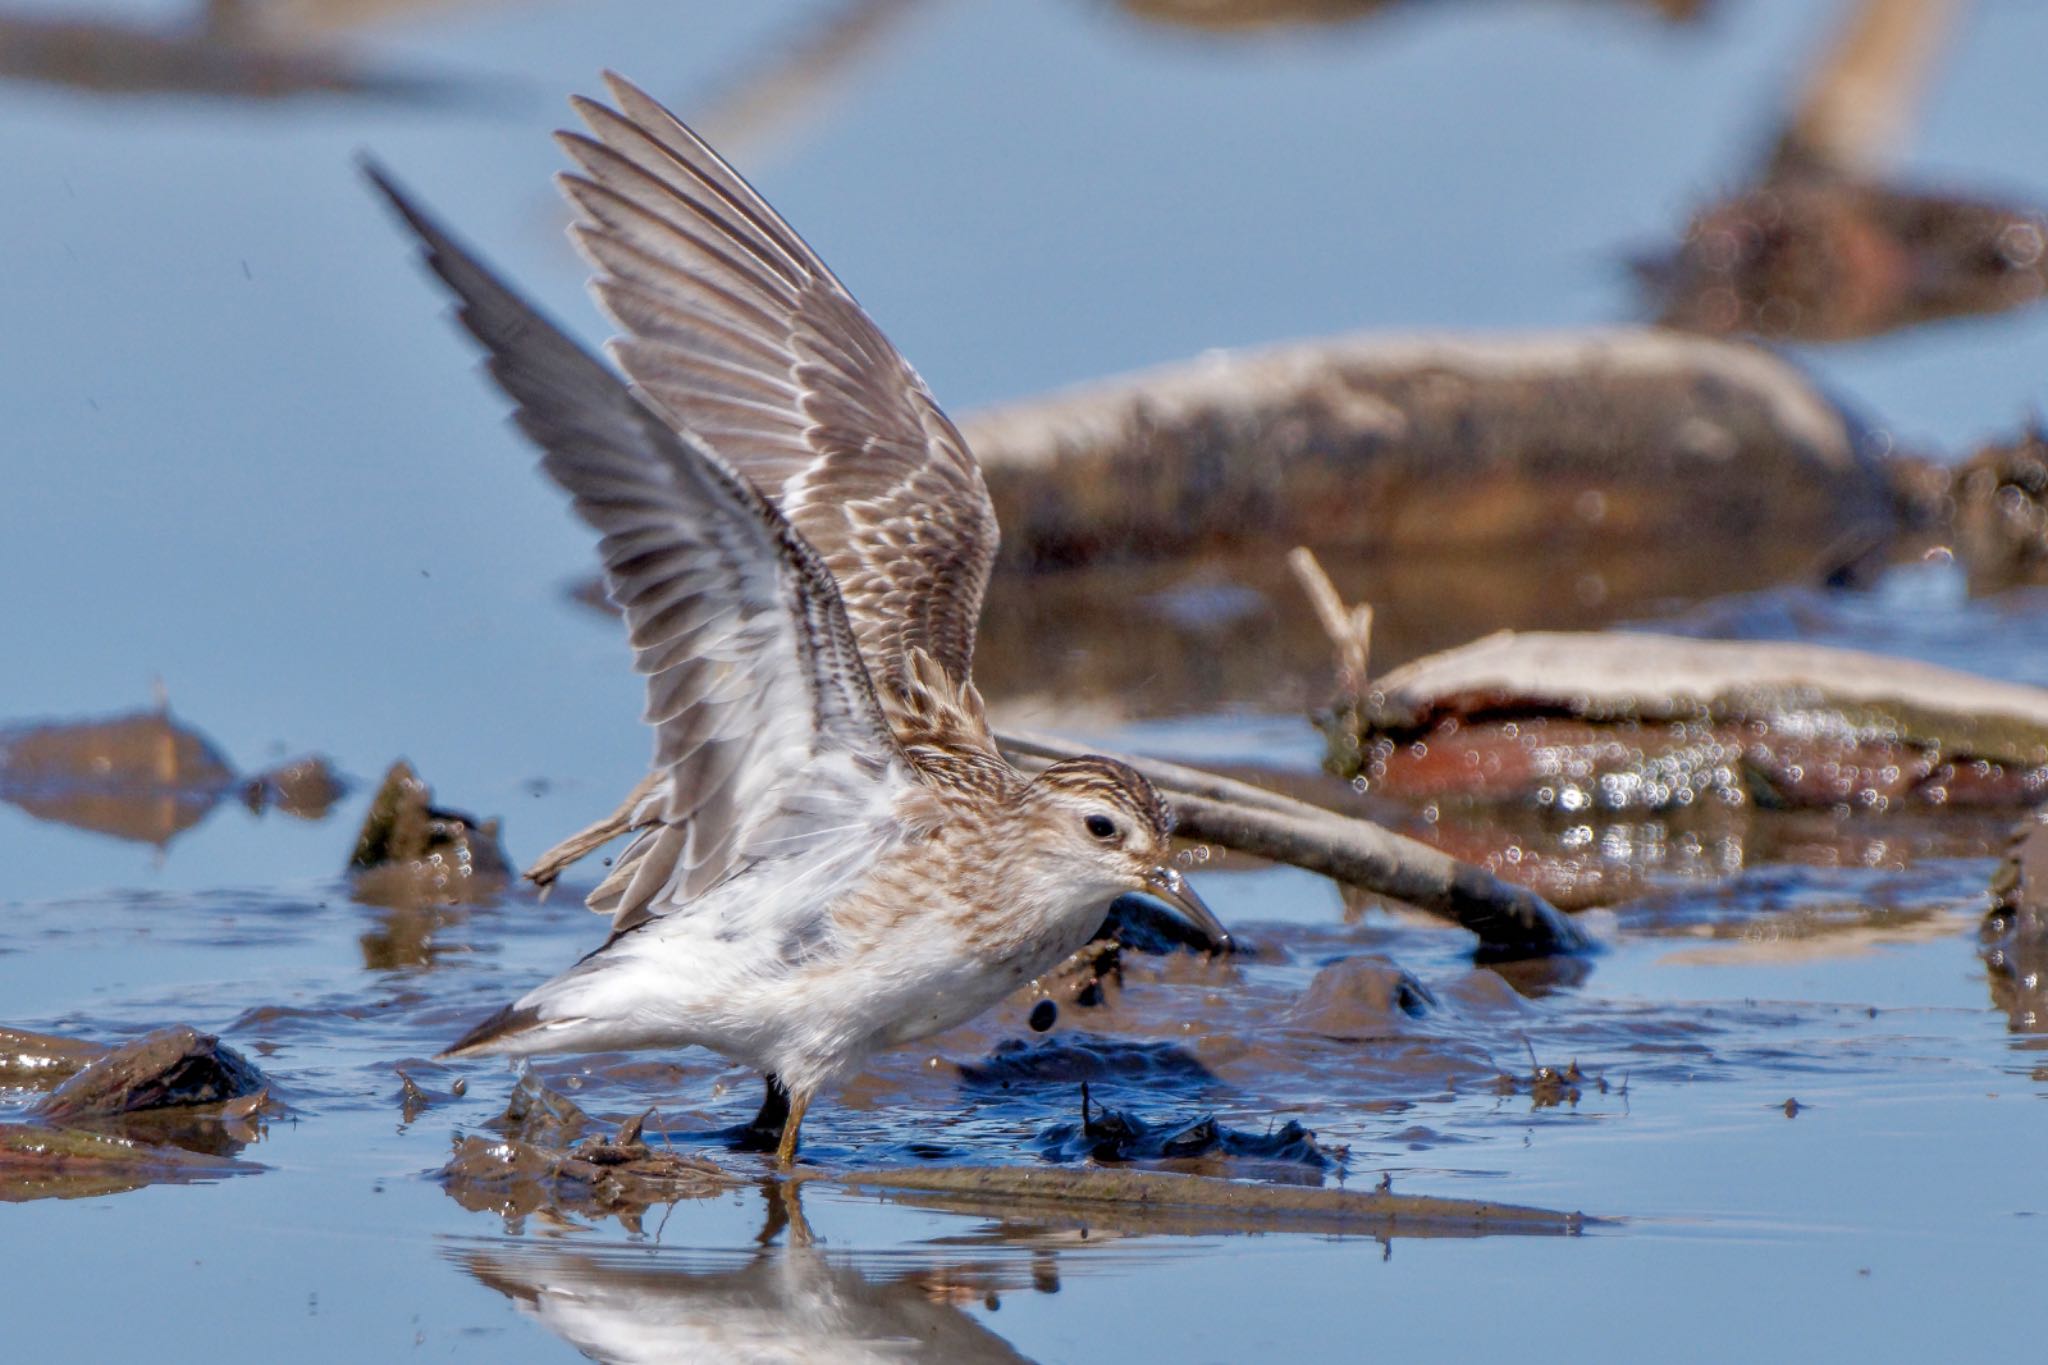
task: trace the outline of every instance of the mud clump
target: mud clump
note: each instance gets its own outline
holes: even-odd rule
[[[1424,1018],[1438,1008],[1437,996],[1416,977],[1381,957],[1363,956],[1341,960],[1320,970],[1287,1015],[1289,1024],[1333,1039],[1379,1036],[1406,1021]]]
[[[14,1075],[47,1085],[66,1067],[73,1068],[67,1079],[30,1109],[31,1123],[0,1125],[0,1201],[111,1194],[158,1182],[200,1179],[261,1169],[233,1155],[258,1136],[257,1123],[268,1102],[268,1082],[251,1063],[213,1036],[173,1025],[117,1048],[8,1030],[0,1032]]]
[[[311,755],[278,766],[245,779],[241,788],[242,801],[254,812],[275,809],[299,819],[314,820],[324,818],[331,808],[348,793],[348,785],[323,756]]]
[[[563,1147],[581,1136],[591,1123],[589,1116],[567,1097],[545,1085],[536,1074],[529,1072],[522,1076],[508,1099],[507,1108],[489,1126],[507,1137],[544,1146]]]
[[[1040,1147],[1048,1159],[1059,1162],[1087,1159],[1117,1164],[1138,1160],[1175,1160],[1217,1156],[1246,1158],[1297,1166],[1316,1171],[1341,1170],[1347,1152],[1322,1146],[1312,1132],[1293,1119],[1261,1135],[1231,1128],[1219,1123],[1213,1114],[1162,1123],[1148,1122],[1134,1112],[1093,1103],[1087,1084],[1081,1090],[1080,1122],[1054,1125],[1040,1133]]]
[[[1986,446],[1956,469],[1948,487],[1958,556],[1968,569],[1972,592],[1986,593],[2021,585],[2048,582],[2048,436],[2037,421],[2013,441]]]
[[[2016,1034],[2048,1033],[2048,826],[2037,816],[2022,823],[2013,833],[2007,852],[1990,886],[1994,901],[1980,928],[1980,953],[1984,960],[1993,1004],[2007,1015],[2009,1029]]]
[[[441,904],[472,903],[490,899],[502,891],[511,879],[511,866],[499,841],[499,822],[433,806],[431,789],[402,759],[391,766],[372,801],[347,869],[355,898],[366,903],[404,908]]]
[[[1197,1086],[1212,1083],[1216,1078],[1195,1056],[1177,1045],[1106,1037],[1079,1031],[1031,1042],[1011,1038],[997,1044],[981,1062],[961,1064],[961,1076],[969,1086],[1007,1089],[1011,1085],[1115,1079],[1174,1082]]]
[[[182,1025],[163,1028],[110,1052],[85,1067],[37,1105],[32,1112],[45,1123],[60,1124],[164,1110],[218,1110],[236,1101],[263,1095],[269,1083],[254,1065],[216,1037]]]
[[[718,1194],[742,1181],[704,1158],[651,1147],[642,1136],[647,1113],[627,1122],[613,1136],[591,1136],[569,1147],[558,1135],[569,1130],[563,1114],[527,1105],[514,1125],[522,1133],[542,1136],[459,1137],[438,1178],[453,1199],[472,1211],[491,1211],[511,1220],[536,1212],[618,1216],[630,1229],[637,1229],[638,1214],[651,1206]],[[578,1131],[588,1118],[569,1104]]]

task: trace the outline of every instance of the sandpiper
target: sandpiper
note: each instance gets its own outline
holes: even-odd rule
[[[625,334],[610,347],[624,378],[551,325],[375,169],[369,174],[417,233],[549,473],[600,537],[609,595],[625,615],[656,741],[651,773],[618,817],[571,841],[549,872],[612,831],[637,833],[587,903],[613,920],[598,949],[479,1024],[448,1050],[454,1056],[701,1046],[763,1070],[781,1123],[778,1161],[791,1165],[807,1104],[876,1054],[966,1021],[1084,944],[1118,894],[1141,890],[1164,899],[1220,948],[1226,931],[1168,861],[1172,814],[1143,776],[1110,758],[1070,759],[1027,778],[997,751],[969,667],[998,530],[979,466],[929,390],[820,259],[731,167],[665,108],[621,78],[606,77],[616,107],[576,100],[589,132],[558,135],[579,170],[560,181],[581,215],[571,234],[598,270],[594,293]]]

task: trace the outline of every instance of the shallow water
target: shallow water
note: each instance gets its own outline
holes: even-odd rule
[[[260,1172],[0,1211],[0,1281],[14,1305],[5,1340],[28,1359],[89,1339],[104,1354],[366,1360],[414,1350],[492,1360],[715,1358],[755,1346],[819,1358],[1353,1357],[1360,1348],[1709,1359],[1807,1350],[1897,1361],[2030,1334],[2024,1285],[2048,1216],[2038,1149],[2048,1077],[2039,1009],[1988,974],[1975,940],[2001,826],[1784,820],[1730,843],[1635,826],[1613,837],[1631,896],[1589,916],[1607,950],[1563,969],[1475,970],[1462,934],[1364,905],[1308,874],[1213,861],[1203,894],[1260,952],[1225,965],[1127,955],[1121,982],[1036,1035],[1026,997],[882,1066],[806,1124],[807,1156],[824,1168],[1046,1162],[1089,1094],[1158,1124],[1202,1116],[1254,1134],[1296,1118],[1345,1156],[1346,1184],[1577,1210],[1611,1219],[1572,1239],[1249,1236],[1101,1216],[1026,1219],[807,1184],[811,1249],[754,1240],[781,1215],[766,1183],[621,1219],[576,1209],[509,1214],[433,1180],[451,1144],[504,1109],[510,1074],[425,1060],[475,1018],[596,941],[574,894],[414,912],[354,904],[339,877],[375,777],[404,754],[452,805],[502,819],[515,861],[604,812],[638,775],[646,747],[614,625],[567,599],[589,547],[537,476],[348,157],[370,147],[586,335],[598,332],[546,190],[561,97],[616,64],[692,115],[742,88],[821,5],[428,5],[337,34],[369,60],[471,83],[440,104],[329,95],[275,104],[0,83],[0,170],[24,211],[0,216],[0,408],[12,417],[0,541],[0,615],[13,631],[0,708],[8,722],[133,710],[155,680],[242,773],[315,749],[362,781],[324,821],[220,805],[161,847],[54,824],[0,803],[0,1024],[114,1041],[175,1021],[217,1032],[267,1070],[286,1109],[241,1156]],[[1568,325],[1630,316],[1619,253],[1671,230],[1697,200],[1737,180],[1834,7],[1747,0],[1673,27],[1630,5],[1405,5],[1327,32],[1223,40],[1076,0],[1033,6],[895,5],[831,91],[724,139],[957,410],[1209,347],[1354,328]],[[1281,768],[1311,784],[1321,742],[1299,715],[1328,685],[1313,629],[1280,578],[1207,565],[1102,579],[991,623],[989,690],[1018,717],[1201,763]],[[1628,624],[1887,649],[2021,681],[2048,682],[2048,602],[2033,590],[1967,600],[1959,571],[1939,563],[1897,569],[1866,592],[1790,588],[1615,605]],[[1953,452],[2018,422],[2048,374],[2048,309],[1796,354],[1879,426]],[[1912,172],[2048,200],[2048,156],[2024,107],[2048,12],[1984,4],[1962,28],[1905,165]],[[759,1097],[751,1076],[694,1055],[563,1059],[536,1070],[603,1121],[659,1108],[651,1130],[744,1173],[762,1168],[692,1135],[745,1120]],[[1389,617],[1416,623],[1384,661],[1439,644],[1428,582],[1404,579]],[[1187,1168],[1290,1182],[1300,1167],[1202,1156]],[[180,6],[105,0],[108,16],[168,23]],[[1528,1080],[1577,1061],[1576,1102]],[[432,1101],[407,1121],[399,1065]],[[1553,621],[1593,621],[1563,585]]]

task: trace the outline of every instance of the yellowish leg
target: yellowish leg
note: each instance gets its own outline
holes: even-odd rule
[[[787,1170],[793,1167],[798,1146],[799,1132],[810,1098],[808,1093],[791,1093],[789,1110],[777,1151],[777,1161],[780,1168]]]

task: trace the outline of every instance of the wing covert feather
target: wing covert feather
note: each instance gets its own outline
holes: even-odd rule
[[[594,289],[625,334],[611,349],[624,371],[652,402],[753,481],[821,555],[837,580],[849,621],[885,703],[914,683],[919,651],[938,663],[958,693],[969,684],[977,621],[999,534],[981,473],[963,439],[922,382],[824,263],[739,175],[671,113],[622,78],[606,77],[617,108],[576,100],[590,131],[559,136],[579,170],[560,179],[583,216],[573,235],[600,272]]]

